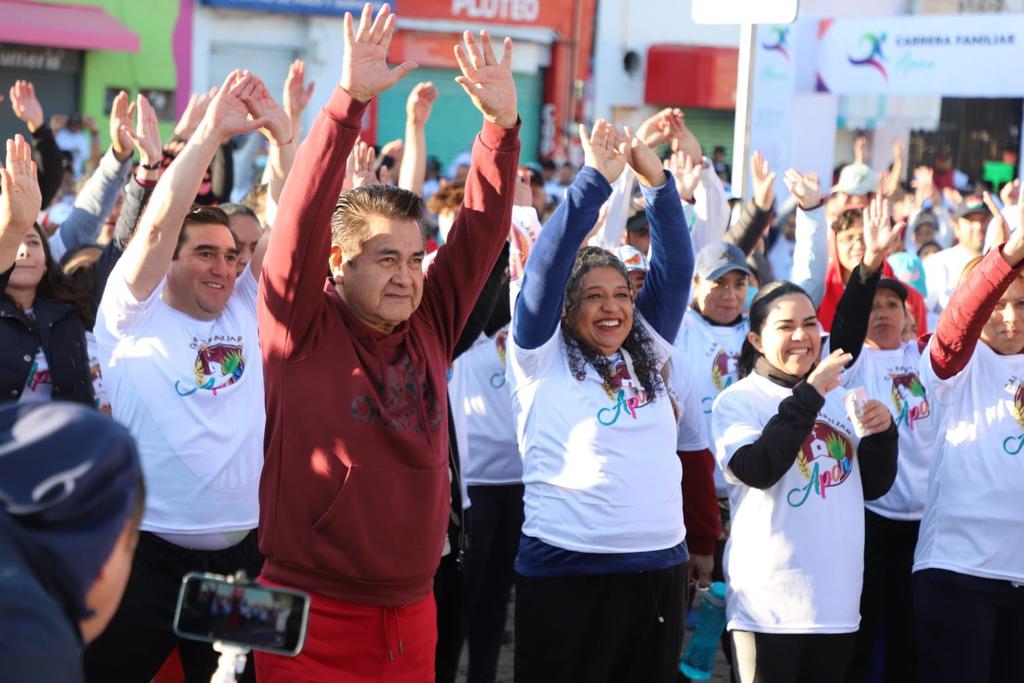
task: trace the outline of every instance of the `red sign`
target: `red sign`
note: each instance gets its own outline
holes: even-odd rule
[[[458,20],[476,23],[531,26],[553,28],[563,36],[571,35],[574,0],[416,0],[413,2],[401,3],[399,9],[401,17],[409,19],[435,19]]]

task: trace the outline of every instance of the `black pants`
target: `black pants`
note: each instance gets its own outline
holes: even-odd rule
[[[1008,581],[985,579],[943,570],[931,569],[914,573],[912,581],[916,620],[920,679],[928,683],[962,682],[983,683],[1018,683],[1024,680],[1024,587],[1015,587]]]
[[[664,570],[623,574],[537,578],[517,576],[515,615],[515,682],[520,683],[617,683],[627,681],[642,681],[646,683],[666,683],[674,681],[681,648],[685,619],[686,563]]]
[[[218,655],[210,643],[177,638],[171,629],[182,578],[190,571],[229,575],[244,569],[253,581],[259,575],[264,561],[258,549],[255,530],[238,545],[219,551],[196,551],[173,545],[148,532],[141,533],[124,596],[113,619],[101,636],[87,647],[84,659],[86,680],[96,683],[146,683],[152,679],[177,645],[187,683],[208,683],[217,666]],[[251,654],[241,681],[255,681]]]
[[[837,683],[845,679],[854,644],[855,634],[773,634],[732,631],[734,669],[739,683]]]
[[[457,560],[459,552],[455,551],[443,556],[434,578],[434,592],[436,607],[438,637],[435,653],[435,671],[436,683],[454,683],[458,669],[462,643],[464,636],[463,612],[464,576]]]
[[[466,604],[465,622],[469,648],[469,663],[467,683],[494,683],[502,640],[505,631],[510,593],[515,579],[514,563],[519,543],[523,521],[523,484],[507,485],[475,485],[469,487],[473,518],[470,547],[466,562],[465,586]]]
[[[860,610],[861,618],[849,674],[846,680],[850,683],[863,683],[868,680],[880,634],[884,634],[884,674],[881,680],[887,683],[915,683],[918,679],[911,582],[913,559],[920,525],[920,521],[902,521],[889,519],[865,509],[865,548],[863,585]]]

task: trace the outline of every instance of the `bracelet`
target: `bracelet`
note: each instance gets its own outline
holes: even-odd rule
[[[145,170],[150,171],[154,171],[159,169],[162,165],[162,160],[149,164],[140,163],[140,167]]]

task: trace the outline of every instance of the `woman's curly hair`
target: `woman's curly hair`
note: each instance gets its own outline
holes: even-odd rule
[[[562,336],[565,343],[571,372],[578,381],[585,380],[587,364],[593,366],[602,379],[604,388],[610,395],[614,395],[613,379],[615,367],[601,352],[580,341],[576,336],[573,328],[582,303],[582,279],[590,271],[597,268],[611,268],[620,273],[626,284],[630,283],[626,267],[616,256],[599,247],[583,247],[578,252],[565,291],[565,300],[561,323]],[[652,339],[643,325],[639,324],[634,316],[633,326],[621,347],[632,357],[634,371],[638,374],[634,379],[640,382],[648,396],[653,400],[658,389],[664,387],[664,380],[657,365]]]

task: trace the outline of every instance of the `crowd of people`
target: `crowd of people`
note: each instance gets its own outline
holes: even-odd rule
[[[445,175],[427,152],[426,123],[442,102],[432,82],[416,84],[407,101],[405,139],[377,149],[359,137],[367,104],[417,67],[386,63],[396,15],[366,6],[358,19],[346,14],[341,78],[307,132],[300,123],[313,91],[300,60],[292,65],[280,103],[251,71],[233,71],[219,88],[193,96],[170,141],[161,140],[155,112],[144,96],[114,98],[106,153],[75,116],[45,119],[32,83],[18,81],[9,102],[29,132],[7,141],[0,191],[0,646],[9,680],[151,681],[176,651],[186,681],[208,680],[218,666],[210,644],[178,638],[172,627],[179,588],[188,571],[236,575],[311,595],[308,632],[298,657],[256,652],[245,681],[454,681],[466,646],[469,682],[494,681],[514,586],[516,681],[675,681],[693,589],[719,579],[727,583],[725,653],[735,682],[1018,681],[1024,674],[1016,648],[1024,639],[1024,303],[1024,200],[1019,183],[954,188],[950,164],[904,172],[901,145],[883,174],[866,164],[863,140],[828,185],[813,173],[785,170],[786,202],[774,197],[778,172],[756,151],[749,161],[753,198],[744,202],[729,193],[724,149],[707,156],[678,109],[664,109],[633,130],[598,120],[578,130],[585,164],[520,165],[519,118],[510,42],[466,32],[455,49],[461,86],[484,119],[469,154]],[[265,144],[266,170],[253,173],[252,155]]]

